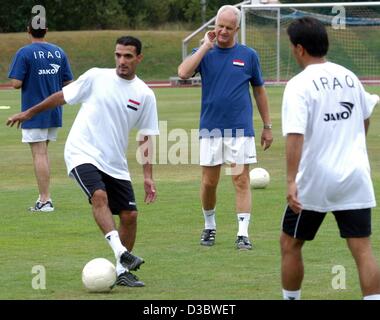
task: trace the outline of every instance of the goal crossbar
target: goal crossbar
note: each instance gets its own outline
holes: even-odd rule
[[[300,3],[278,4],[274,3],[260,4],[242,4],[241,9],[242,16],[241,25],[240,40],[242,44],[252,46],[252,43],[247,43],[247,31],[252,32],[254,25],[247,26],[247,15],[253,12],[271,12],[271,14],[267,14],[275,26],[273,26],[270,37],[272,42],[272,51],[271,56],[273,60],[272,64],[276,67],[276,74],[271,73],[272,82],[276,83],[280,83],[287,79],[281,73],[281,61],[284,65],[283,57],[280,52],[281,44],[284,46],[284,42],[281,38],[284,34],[284,29],[282,29],[282,20],[290,20],[301,16],[312,15],[323,22],[327,24],[335,17],[329,15],[314,13],[312,7],[315,11],[320,10],[326,10],[326,8],[331,8],[336,10],[352,8],[351,10],[361,10],[360,8],[366,9],[376,7],[380,8],[380,1],[372,2],[342,2],[320,3]],[[375,18],[363,16],[346,18],[345,24],[350,27],[362,26],[367,28],[369,26],[377,33],[379,29],[379,38],[380,36],[380,10],[374,12],[379,12]],[[366,79],[366,76],[361,77],[369,83],[380,82],[380,73],[376,75],[376,79]],[[288,12],[293,14],[282,14],[282,10]],[[263,55],[265,60],[269,57]],[[346,67],[350,68],[350,64]],[[377,54],[376,59],[379,58]],[[269,46],[264,43],[264,45]]]

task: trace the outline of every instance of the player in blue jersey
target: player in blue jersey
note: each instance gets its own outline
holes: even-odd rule
[[[21,101],[22,107],[22,111],[24,111],[45,99],[45,98],[58,91],[64,86],[73,80],[73,77],[69,63],[65,53],[60,47],[45,41],[45,36],[47,31],[45,19],[40,18],[40,26],[33,26],[32,19],[27,29],[31,39],[31,44],[23,47],[18,50],[11,63],[8,77],[11,79],[12,86],[16,89],[21,89],[22,95]],[[49,110],[35,116],[22,124],[22,142],[30,144],[39,193],[39,196],[34,206],[29,209],[32,211],[37,211],[50,212],[54,210],[49,189],[50,181],[50,167],[48,155],[48,147],[49,141],[56,141],[58,128],[62,126],[62,111],[61,106],[57,106],[55,109]]]
[[[253,123],[253,108],[249,89],[251,84],[253,93],[263,124],[263,130],[261,134],[261,144],[266,151],[273,141],[268,101],[257,53],[251,48],[238,44],[236,40],[241,17],[239,9],[229,5],[221,7],[217,13],[215,30],[207,32],[202,45],[178,67],[178,74],[180,78],[186,79],[199,72],[202,78],[202,105],[200,119],[200,165],[202,166],[201,199],[205,221],[205,227],[201,236],[201,245],[210,246],[214,245],[216,233],[215,211],[216,203],[216,191],[219,180],[222,163],[231,164],[231,173],[236,195],[236,209],[238,225],[236,244],[237,249],[251,249],[252,245],[249,239],[248,229],[251,213],[251,195],[249,173],[249,164],[256,163],[256,152]]]

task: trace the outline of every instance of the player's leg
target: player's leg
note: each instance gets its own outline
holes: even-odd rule
[[[241,168],[238,173],[232,176],[232,180],[235,190],[235,194],[236,212],[249,213],[251,212],[251,208],[252,202],[250,185],[249,170],[249,164],[243,165],[233,165],[233,167],[240,166]]]
[[[302,247],[305,241],[294,238],[283,232],[282,232],[280,237],[281,255],[281,278],[283,291],[283,295],[284,299],[289,300],[296,300],[300,299],[300,295],[301,287],[304,275],[304,266],[302,256]]]
[[[135,197],[131,181],[116,179],[105,174],[103,174],[103,180],[107,186],[108,205],[113,215],[118,215],[120,223],[119,224],[118,234],[122,245],[126,247],[129,253],[124,253],[123,259],[116,259],[117,285],[132,287],[141,287],[145,284],[141,281],[133,274],[129,271],[138,269],[141,264],[145,262],[143,259],[135,256],[130,253],[133,249],[136,237],[137,227],[137,219],[138,213],[136,205]],[[128,266],[125,265],[126,262]]]
[[[241,136],[237,137],[228,137],[224,138],[224,158],[226,163],[232,163],[229,173],[232,177],[232,181],[235,189],[235,211],[237,215],[238,229],[236,243],[236,248],[240,250],[252,249],[252,245],[249,239],[248,230],[251,217],[252,199],[250,186],[249,165],[256,162],[256,150],[254,137],[248,137]]]
[[[87,196],[92,207],[93,216],[97,224],[105,236],[105,237],[112,249],[116,258],[122,265],[130,270],[136,270],[143,262],[142,258],[136,257],[129,253],[125,246],[121,242],[120,237],[115,225],[111,210],[109,206],[108,195],[106,191],[106,185],[104,180],[105,174],[91,164],[85,164],[75,167],[70,173],[78,183]],[[107,181],[107,190],[111,182]],[[115,179],[108,176],[109,180]]]
[[[346,239],[349,248],[357,266],[361,288],[364,299],[373,299],[380,300],[380,270],[372,251],[370,238],[371,232],[371,209],[366,209],[338,211],[334,212],[334,215],[339,227],[341,237]]]
[[[40,202],[45,202],[50,199],[49,187],[50,185],[50,168],[48,154],[48,141],[37,142],[29,143],[31,150],[33,159],[34,169],[35,174],[39,191]]]
[[[112,231],[116,229],[115,223],[110,210],[108,206],[108,199],[106,191],[102,189],[98,189],[92,193],[91,200],[92,210],[93,216],[97,224],[103,233],[105,235]]]
[[[373,299],[380,300],[380,272],[379,267],[373,254],[369,237],[363,238],[347,238],[347,243],[350,250],[355,260],[357,266],[361,288],[364,299]]]
[[[204,210],[213,210],[216,205],[216,194],[218,182],[220,177],[221,165],[215,166],[202,166],[202,170],[201,185],[200,195],[202,206]]]
[[[252,204],[249,174],[249,164],[243,165],[234,165],[231,172],[237,171],[235,172],[237,173],[232,175],[232,179],[235,190],[235,198],[236,210],[238,225],[238,230],[237,234],[236,247],[239,249],[252,249],[252,245],[249,239],[248,229],[250,221],[251,213],[251,202]],[[237,168],[240,167],[240,169],[236,170]]]
[[[217,135],[209,137],[203,137],[200,140],[200,164],[202,167],[202,172],[200,192],[200,196],[205,224],[201,236],[200,244],[206,246],[211,246],[215,244],[216,230],[216,222],[215,218],[216,212],[216,203],[217,199],[216,192],[220,176],[221,165],[223,162],[223,156],[222,152],[223,143],[221,135],[218,133]]]
[[[136,237],[137,227],[137,211],[122,211],[119,216],[120,216],[119,235],[122,242],[125,247],[131,252],[133,249]]]
[[[220,175],[221,165],[214,166],[202,166],[202,170],[201,185],[200,195],[205,223],[204,228],[201,235],[201,245],[210,246],[214,245],[215,241],[216,231],[215,208],[216,208],[216,196],[217,186],[219,181]]]
[[[326,214],[327,213],[322,213],[305,210],[298,214],[294,213],[287,205],[282,222],[282,232],[280,237],[281,257],[281,275],[283,298],[286,300],[299,300],[301,296],[301,287],[304,275],[304,265],[302,255],[302,249],[304,242],[313,240]]]
[[[127,250],[119,233],[116,229],[115,223],[110,209],[108,203],[108,199],[107,192],[98,188],[93,194],[91,198],[92,207],[93,211],[93,215],[95,220],[105,236],[114,252],[116,259],[117,263],[119,263],[124,267],[129,270],[137,270],[144,261],[142,258],[134,256]]]
[[[124,246],[131,252],[134,246],[135,241],[136,237],[137,227],[137,216],[138,214],[136,210],[132,211],[127,211],[123,210],[119,215],[120,219],[119,232],[120,238]],[[125,268],[118,260],[116,264],[117,279],[116,284],[120,286],[137,287],[141,287],[145,286],[144,282],[138,279],[138,277]]]
[[[138,214],[134,192],[131,182],[132,181],[117,179],[103,173],[102,176],[107,189],[108,201],[107,205],[111,211],[113,215],[119,215],[119,233],[120,239],[124,246],[130,251],[132,251],[135,242],[137,227],[137,218]]]
[[[48,212],[55,211],[50,197],[50,193],[49,189],[50,185],[50,166],[48,154],[48,144],[50,139],[54,141],[56,140],[57,132],[57,128],[56,127],[53,133],[49,135],[49,129],[22,129],[22,142],[28,143],[31,149],[32,156],[35,175],[39,192],[39,196],[34,207],[29,208],[32,211],[41,211]]]
[[[137,270],[144,261],[142,258],[132,255],[128,250],[124,244],[127,243],[116,229],[115,223],[112,214],[111,210],[109,207],[107,191],[101,189],[97,189],[93,194],[91,198],[92,208],[94,218],[99,227],[102,231],[106,239],[113,250],[115,255],[117,267],[119,265],[125,268],[126,271],[133,270]]]

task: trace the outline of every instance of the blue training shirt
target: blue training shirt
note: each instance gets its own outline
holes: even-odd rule
[[[40,102],[52,94],[61,90],[64,82],[74,79],[73,77],[69,63],[63,50],[59,47],[53,44],[45,42],[37,42],[26,46],[18,50],[10,66],[8,77],[12,79],[23,81],[21,103],[23,112]],[[60,105],[56,108],[45,111],[22,123],[22,129],[62,127],[62,109]]]
[[[216,45],[210,51],[206,53],[196,71],[200,73],[202,80],[202,105],[200,119],[200,136],[204,137],[208,136],[207,132],[211,132],[215,129],[220,130],[223,136],[254,136],[253,119],[253,109],[249,85],[260,86],[264,84],[258,55],[255,50],[243,45],[237,44],[231,48],[221,48]]]

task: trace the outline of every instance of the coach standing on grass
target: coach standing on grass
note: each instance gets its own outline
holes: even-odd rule
[[[153,179],[152,165],[150,161],[153,150],[150,136],[159,134],[156,101],[153,91],[141,80],[136,75],[136,68],[143,58],[140,40],[129,36],[117,38],[115,52],[116,69],[107,69],[93,68],[82,75],[75,81],[30,109],[9,118],[7,122],[9,126],[18,125],[43,111],[65,103],[73,104],[82,103],[65,145],[65,160],[69,175],[75,179],[88,197],[91,204],[94,218],[114,252],[116,258],[117,284],[122,286],[141,287],[145,284],[129,271],[138,269],[144,260],[131,254],[135,242],[137,227],[137,209],[126,157],[130,130],[135,127],[139,129],[140,145],[144,152],[143,163],[145,198],[146,203],[154,202],[156,198],[156,191]],[[120,216],[119,230],[116,229],[112,214]]]
[[[216,191],[219,180],[222,163],[232,164],[232,180],[235,188],[236,198],[236,210],[238,225],[237,239],[235,245],[237,249],[251,249],[252,245],[248,236],[248,230],[251,214],[251,194],[249,176],[249,164],[256,163],[256,151],[253,124],[253,109],[249,89],[250,83],[253,88],[253,92],[263,124],[263,130],[261,136],[261,144],[265,150],[271,146],[272,140],[271,122],[267,97],[261,73],[258,55],[254,50],[245,46],[238,44],[236,40],[241,18],[240,10],[233,6],[227,5],[220,8],[217,14],[215,30],[206,33],[203,44],[189,57],[182,62],[178,69],[179,77],[186,79],[199,72],[202,78],[202,105],[200,119],[200,164],[202,168],[201,193],[201,200],[205,222],[205,227],[201,236],[201,245],[210,246],[215,244],[216,228],[215,214],[216,204]]]
[[[287,194],[288,206],[283,217],[281,240],[283,297],[287,300],[300,299],[304,268],[302,256],[302,248],[305,242],[314,238],[327,212],[332,211],[339,227],[341,237],[345,239],[357,266],[361,288],[364,299],[380,300],[380,271],[372,252],[370,240],[371,228],[371,208],[376,206],[366,145],[366,135],[369,125],[369,119],[374,107],[379,100],[379,96],[366,93],[358,78],[349,70],[339,65],[327,61],[325,57],[329,46],[328,36],[324,25],[316,19],[307,17],[293,21],[288,28],[292,52],[296,61],[304,70],[289,81],[285,89],[282,108],[282,121],[283,133],[286,138],[287,180]]]
[[[72,81],[73,77],[68,60],[64,51],[59,47],[53,44],[46,42],[45,37],[47,31],[46,20],[42,15],[37,22],[37,16],[31,20],[27,28],[32,43],[18,50],[11,64],[8,77],[11,79],[12,86],[16,89],[22,89],[22,112],[33,106],[52,94],[61,90],[66,85]],[[62,109],[59,103],[54,108],[45,111],[22,123],[22,142],[29,144],[32,152],[35,174],[39,192],[39,196],[35,204],[29,209],[34,212],[50,212],[55,210],[52,202],[49,188],[50,184],[50,166],[48,154],[48,145],[50,141],[56,141],[58,128],[62,126]]]

